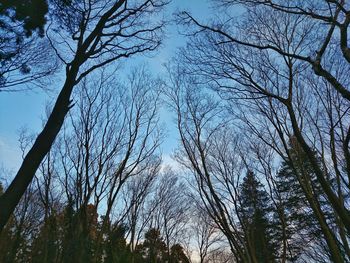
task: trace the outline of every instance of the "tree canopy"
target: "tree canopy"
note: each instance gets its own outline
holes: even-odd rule
[[[10,171],[1,168],[0,193],[0,262],[157,263],[260,263],[281,262],[342,263],[350,262],[350,56],[348,31],[350,23],[350,2],[342,0],[268,0],[212,0],[207,13],[197,1],[137,0],[85,0],[9,1],[0,2],[0,95],[11,91],[14,97],[22,90],[34,90],[39,93],[52,91],[40,132],[36,134],[21,129],[19,140],[22,161],[13,177]],[[166,57],[167,61],[162,68],[140,63],[148,59],[158,62]],[[186,4],[200,7],[195,13],[185,9]],[[169,51],[180,42],[185,42],[173,54]],[[172,147],[175,138],[177,143],[171,153],[163,149]],[[180,33],[169,32],[176,26]],[[178,8],[173,15],[168,12]]]

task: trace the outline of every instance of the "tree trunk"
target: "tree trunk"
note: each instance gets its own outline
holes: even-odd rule
[[[25,157],[14,179],[4,194],[0,198],[0,232],[2,231],[12,213],[31,182],[41,162],[49,151],[63,124],[65,118],[70,108],[70,97],[73,89],[76,83],[76,77],[78,73],[79,66],[73,63],[72,66],[67,70],[65,83],[57,99],[53,109],[42,131],[36,139],[34,144]]]

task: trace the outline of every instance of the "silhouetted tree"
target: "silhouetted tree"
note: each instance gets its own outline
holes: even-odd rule
[[[241,214],[243,229],[245,236],[247,251],[245,252],[254,258],[252,262],[274,262],[274,249],[271,234],[271,228],[269,220],[271,209],[269,198],[267,193],[252,171],[248,171],[240,187],[239,200],[240,198],[240,206],[239,211]]]
[[[166,252],[167,248],[165,243],[162,238],[158,229],[153,228],[148,230],[145,234],[145,238],[143,242],[138,249],[139,251],[141,250],[143,260],[147,262],[154,263],[163,263],[165,259],[166,255]]]
[[[240,20],[236,20],[232,12],[222,12],[222,17],[214,22],[203,22],[186,12],[180,14],[179,23],[190,25],[188,33],[192,36],[188,45],[182,52],[183,71],[200,79],[202,83],[209,83],[230,105],[230,112],[236,120],[242,120],[238,127],[245,128],[252,135],[275,151],[283,159],[288,157],[288,138],[293,135],[305,153],[322,190],[322,197],[315,195],[310,191],[303,191],[322,231],[331,255],[332,261],[341,263],[348,260],[350,254],[347,237],[350,230],[350,213],[348,204],[350,169],[349,148],[350,136],[348,107],[350,98],[348,73],[350,68],[346,38],[349,21],[341,22],[348,12],[349,6],[344,2],[325,1],[321,2],[313,1],[286,1],[234,0],[224,0],[215,2],[225,10],[241,5],[243,13]],[[328,219],[319,203],[325,198],[333,210],[332,219]],[[321,164],[314,151],[321,155]],[[337,230],[333,231],[335,221]]]
[[[60,246],[62,239],[62,221],[60,217],[55,214],[51,214],[44,222],[39,230],[38,234],[34,239],[31,248],[31,254],[32,262],[35,263],[45,262],[50,263],[58,262],[61,250]]]
[[[3,228],[34,176],[36,171],[53,144],[63,124],[65,117],[72,106],[71,95],[75,86],[89,74],[95,70],[118,60],[138,54],[152,51],[158,48],[161,42],[163,21],[156,19],[156,14],[168,3],[164,0],[150,1],[152,0],[137,1],[132,3],[122,0],[112,2],[101,0],[88,3],[77,1],[68,6],[64,6],[70,19],[63,19],[56,29],[61,33],[54,35],[57,37],[62,36],[61,40],[57,39],[53,41],[51,36],[51,42],[57,55],[66,66],[66,78],[50,115],[42,131],[36,139],[32,147],[28,152],[14,179],[0,198],[0,231]],[[55,46],[53,42],[62,44],[64,46]],[[59,10],[60,4],[55,8]],[[58,21],[61,16],[57,16]],[[67,43],[67,39],[72,40]]]
[[[171,263],[190,263],[190,261],[184,251],[183,247],[179,244],[175,244],[171,246],[170,251],[171,251],[170,256],[168,262]]]
[[[104,251],[103,262],[110,263],[126,263],[130,262],[131,255],[129,247],[125,238],[126,230],[127,232],[127,227],[123,225],[112,224],[108,226],[107,231],[105,231],[104,244]]]
[[[34,0],[30,1],[20,0],[12,1],[6,0],[2,0],[0,7],[0,16],[8,17],[10,21],[14,21],[14,20],[22,22],[22,26],[24,30],[25,35],[28,36],[32,35],[33,31],[38,30],[41,37],[44,33],[44,27],[46,23],[46,16],[48,12],[48,4],[46,0]],[[4,21],[1,26],[4,27],[10,27],[5,23],[9,21]]]
[[[307,255],[308,251],[315,247],[319,246],[319,249],[324,249],[322,233],[318,226],[317,220],[313,211],[310,207],[307,198],[303,191],[309,191],[323,201],[326,198],[320,198],[322,191],[311,165],[302,149],[294,137],[291,136],[289,152],[291,158],[283,161],[275,179],[276,187],[276,198],[279,203],[278,207],[282,212],[286,226],[286,239],[288,246],[287,251],[288,260],[297,261],[299,257],[303,257],[303,253]],[[321,200],[320,204],[326,215],[329,214],[330,208]],[[277,222],[276,227],[280,226]],[[277,242],[282,241],[277,239]]]

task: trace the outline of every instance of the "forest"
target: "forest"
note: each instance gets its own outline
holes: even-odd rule
[[[350,0],[189,0],[196,9],[208,5],[209,11],[200,15],[183,7],[184,0],[0,0],[0,97],[10,93],[14,98],[25,92],[49,93],[52,99],[43,113],[42,127],[37,133],[24,128],[17,134],[21,162],[14,173],[0,166],[0,263],[270,263],[274,262],[337,263],[350,262],[350,50],[348,31],[350,22]],[[169,33],[178,31],[179,40],[184,42],[157,71],[143,62],[167,48]],[[162,150],[174,139],[178,143],[169,160]],[[14,116],[1,116],[0,134]]]

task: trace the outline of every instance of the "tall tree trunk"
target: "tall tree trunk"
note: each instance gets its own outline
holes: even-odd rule
[[[41,162],[49,151],[63,124],[65,118],[70,108],[70,97],[73,89],[76,83],[76,79],[79,69],[78,64],[73,62],[70,68],[67,67],[66,74],[66,80],[62,89],[57,99],[53,109],[42,131],[36,139],[34,144],[25,157],[14,179],[4,194],[0,198],[0,232],[2,231],[12,213],[31,182]]]

